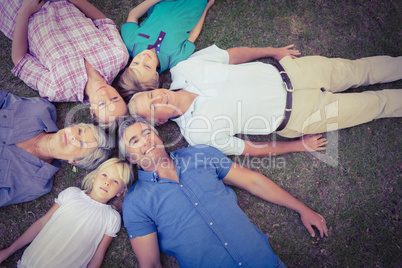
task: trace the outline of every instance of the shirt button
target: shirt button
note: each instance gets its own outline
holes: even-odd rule
[[[240,261],[239,266],[242,266],[242,263]]]
[[[208,224],[211,226],[214,224],[211,222]]]
[[[225,242],[224,245],[227,246],[229,244]]]
[[[5,115],[3,115],[3,118],[7,118],[7,116]]]
[[[183,187],[183,185],[180,185],[180,187]]]
[[[2,141],[2,144],[6,144],[6,142],[4,141]]]
[[[157,47],[160,47],[160,44],[158,44]]]
[[[163,39],[161,38],[159,38],[159,41]]]
[[[159,51],[157,51],[157,54],[159,54]]]
[[[198,206],[198,203],[196,201],[195,206]]]

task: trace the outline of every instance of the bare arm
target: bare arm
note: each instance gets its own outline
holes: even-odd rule
[[[211,6],[215,3],[215,0],[209,0],[207,5],[203,13],[195,27],[190,31],[190,35],[188,39],[190,42],[194,43],[195,41],[198,37],[202,29],[207,12]]]
[[[82,13],[83,13],[89,18],[93,20],[106,18],[106,16],[97,8],[92,4],[85,0],[70,0],[68,1],[75,5],[78,9],[80,9]]]
[[[54,213],[59,207],[59,206],[56,202],[50,209],[47,213],[31,225],[13,244],[9,247],[1,251],[0,252],[0,263],[6,259],[10,256],[15,252],[29,243],[33,241],[33,240],[42,229],[52,216]]]
[[[127,22],[133,22],[137,24],[140,17],[144,15],[152,6],[160,2],[162,0],[145,0],[140,4],[133,8],[129,13],[127,20]]]
[[[278,61],[284,57],[287,56],[294,58],[302,54],[297,50],[291,49],[295,46],[293,44],[287,46],[278,48],[268,47],[255,48],[245,47],[239,47],[227,49],[227,51],[229,54],[229,64],[237,64],[249,62],[260,58],[269,57],[275,58]]]
[[[319,134],[313,135],[306,135],[299,139],[300,140],[285,142],[257,142],[245,141],[245,147],[242,155],[257,156],[279,155],[287,153],[295,152],[299,152],[318,151],[326,149],[325,145],[327,144],[327,140]]]
[[[106,235],[104,235],[95,253],[87,267],[90,268],[100,267],[102,263],[106,252],[109,246],[113,239],[113,237]]]
[[[156,232],[140,237],[136,237],[130,240],[133,250],[139,262],[140,267],[144,267],[161,268],[160,253],[158,241]]]
[[[13,36],[12,45],[12,60],[15,66],[28,51],[28,21],[30,16],[41,8],[46,1],[44,0],[24,0],[18,12],[17,19]]]
[[[302,203],[265,176],[257,172],[252,171],[239,165],[240,164],[233,163],[229,172],[223,180],[224,183],[244,189],[253,194],[265,200],[291,209],[299,213],[302,221],[312,237],[316,236],[312,227],[312,226],[316,226],[320,233],[321,238],[325,235],[328,236],[328,231],[325,220],[323,216],[315,212]]]

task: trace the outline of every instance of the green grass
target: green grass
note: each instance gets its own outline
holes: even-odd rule
[[[338,132],[338,138],[335,143],[338,149],[337,165],[329,165],[306,153],[295,153],[272,158],[250,167],[266,175],[292,194],[325,217],[329,228],[329,237],[323,239],[311,238],[295,212],[266,202],[240,189],[236,189],[239,204],[253,223],[270,236],[270,242],[276,254],[290,267],[401,267],[401,190],[402,146],[401,137],[402,121],[398,118],[378,120]],[[402,21],[400,1],[358,0],[354,1],[306,0],[216,0],[216,3],[208,13],[202,33],[196,43],[196,50],[215,44],[224,49],[236,46],[283,46],[293,43],[306,55],[320,55],[353,59],[382,54],[397,56],[402,54]],[[49,194],[30,202],[0,208],[0,247],[8,246],[37,219],[47,211],[60,191],[72,185],[78,186],[86,171],[80,170],[74,174],[70,165],[62,164],[62,168],[56,175],[53,189]],[[13,66],[11,59],[11,41],[0,35],[0,83],[2,88],[21,96],[37,96],[36,92],[29,88],[10,73]],[[105,258],[103,267],[137,267],[138,263],[131,249],[126,231],[124,227],[112,243]],[[92,0],[95,5],[120,26],[124,21],[129,11],[139,1],[117,0]],[[177,126],[172,122],[158,128],[165,143],[172,143],[179,134]],[[79,103],[56,103],[59,128],[64,127],[65,114]],[[356,89],[352,91],[402,88],[402,80],[392,83]],[[0,266],[13,267],[22,254],[21,249]],[[178,267],[174,258],[162,255],[163,267]],[[169,145],[169,150],[174,150],[187,145],[182,139],[178,143]],[[252,138],[256,140],[268,139],[287,140],[274,135]],[[169,73],[162,74],[164,88],[170,84]],[[232,159],[250,165],[261,159],[246,161],[240,157]],[[75,120],[88,120],[88,116],[82,115]],[[266,63],[270,59],[261,59]]]

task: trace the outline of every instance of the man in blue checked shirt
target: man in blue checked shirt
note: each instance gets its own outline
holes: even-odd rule
[[[127,193],[123,205],[123,216],[133,249],[141,267],[161,267],[159,249],[169,255],[176,257],[181,267],[286,267],[273,252],[268,241],[268,237],[249,221],[248,217],[237,204],[237,197],[233,190],[224,184],[232,185],[246,190],[270,202],[285,206],[298,212],[304,225],[314,237],[313,225],[319,230],[321,237],[329,235],[324,217],[313,211],[281,188],[265,176],[234,163],[217,149],[206,145],[191,146],[170,153],[166,152],[163,143],[153,127],[140,118],[129,118],[119,127],[119,147],[130,162],[139,165],[138,180]]]

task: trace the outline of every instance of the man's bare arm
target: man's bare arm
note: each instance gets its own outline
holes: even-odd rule
[[[160,251],[156,232],[140,237],[136,237],[130,240],[133,250],[139,262],[140,267],[146,267],[161,268],[160,255]]]
[[[260,47],[256,48],[244,47],[239,47],[227,49],[227,51],[229,54],[229,64],[239,64],[253,61],[260,58],[270,57],[274,58],[279,61],[281,59],[286,56],[291,56],[289,57],[295,58],[302,54],[297,50],[291,49],[295,46],[293,44],[287,46],[278,48],[268,47]]]

